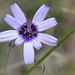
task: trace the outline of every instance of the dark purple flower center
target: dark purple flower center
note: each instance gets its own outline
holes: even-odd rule
[[[31,24],[31,28],[29,29],[28,30],[27,23],[24,23],[18,30],[19,36],[20,34],[25,41],[30,41],[36,37],[37,37],[38,33],[34,33],[37,32],[37,26],[33,24]]]

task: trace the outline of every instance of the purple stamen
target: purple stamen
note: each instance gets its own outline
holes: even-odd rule
[[[32,23],[31,26],[32,32],[37,32],[37,25],[36,25]]]
[[[23,24],[24,28],[27,28],[27,23],[25,23]]]

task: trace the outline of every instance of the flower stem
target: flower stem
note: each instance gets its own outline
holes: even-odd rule
[[[3,75],[5,75],[7,65],[10,53],[11,49],[11,48],[15,46],[14,41],[10,41],[9,44],[9,48],[8,55],[6,61],[4,68],[4,70]]]
[[[75,31],[75,28],[74,28],[66,35],[58,42],[57,46],[55,46],[46,53],[40,60],[36,61],[36,64],[29,69],[29,70],[24,73],[24,75],[26,75],[33,70],[36,66],[37,65],[41,63],[46,57],[52,53],[52,51],[53,51],[65,40]]]
[[[5,75],[5,73],[8,61],[11,49],[11,47],[9,47],[8,55],[6,61],[4,68],[4,70],[3,75]]]

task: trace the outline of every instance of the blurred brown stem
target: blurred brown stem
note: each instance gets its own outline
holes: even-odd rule
[[[9,49],[8,54],[5,65],[3,75],[5,75],[7,65],[10,53],[11,49],[11,48],[15,46],[14,41],[10,41],[8,45],[9,45]]]
[[[9,47],[8,55],[6,61],[4,68],[4,72],[3,75],[5,75],[5,73],[8,61],[11,49],[11,47]]]

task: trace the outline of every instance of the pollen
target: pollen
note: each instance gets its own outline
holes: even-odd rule
[[[24,31],[22,29],[19,30]]]
[[[23,33],[26,34],[26,31]]]
[[[26,24],[23,25],[26,26]]]
[[[19,32],[18,33],[19,35]]]
[[[38,27],[35,28],[38,29]]]
[[[28,35],[31,37],[31,34]]]
[[[34,26],[36,25],[35,23]]]
[[[35,36],[38,37],[38,35]]]

